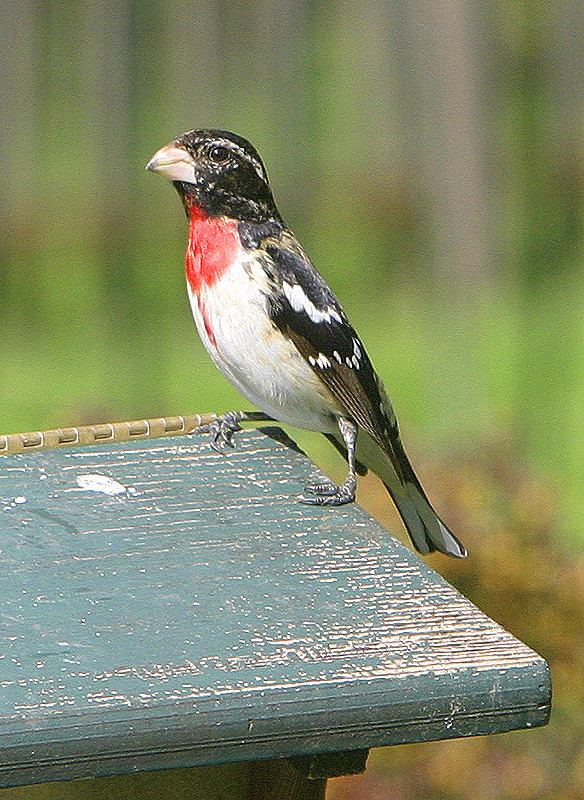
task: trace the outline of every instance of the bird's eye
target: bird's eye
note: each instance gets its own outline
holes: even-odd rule
[[[229,151],[226,147],[220,146],[213,146],[209,152],[209,157],[213,162],[218,163],[224,162],[229,156]]]

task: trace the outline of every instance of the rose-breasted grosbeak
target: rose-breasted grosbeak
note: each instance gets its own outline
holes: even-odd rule
[[[363,474],[369,467],[379,475],[391,495],[417,550],[423,554],[438,550],[458,558],[467,555],[464,547],[437,516],[424,492],[403,449],[393,408],[356,332],[348,321],[340,304],[283,221],[274,201],[264,166],[254,147],[240,136],[221,130],[195,130],[180,136],[155,154],[146,167],[171,179],[181,198],[190,224],[186,258],[187,289],[198,332],[212,360],[238,390],[264,412],[229,412],[207,428],[217,449],[229,443],[242,420],[274,419],[324,434],[348,460],[349,474],[342,486],[326,484],[307,487],[302,501],[317,505],[339,505],[355,500],[356,472]]]

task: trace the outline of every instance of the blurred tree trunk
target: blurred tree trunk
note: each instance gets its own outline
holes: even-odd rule
[[[22,291],[21,275],[28,266],[36,243],[29,243],[28,231],[32,215],[38,213],[39,197],[38,187],[40,179],[38,154],[41,144],[41,135],[39,127],[39,93],[37,67],[38,40],[36,28],[36,4],[31,0],[16,0],[12,3],[0,3],[0,168],[2,176],[0,183],[0,261],[0,295],[3,301],[2,319],[5,325],[22,317],[31,304]]]
[[[479,44],[492,39],[472,0],[406,0],[400,7],[404,44],[404,54],[409,61],[409,84],[407,94],[411,117],[411,150],[419,150],[429,192],[430,211],[436,249],[435,268],[441,292],[453,302],[465,304],[487,289],[495,271],[492,194],[492,180],[489,165],[490,146],[482,90],[484,45]]]
[[[84,77],[83,84],[84,125],[91,173],[91,184],[100,210],[113,208],[119,226],[119,217],[127,213],[130,197],[130,189],[135,173],[129,170],[130,166],[137,166],[131,152],[131,20],[129,3],[118,0],[84,0],[83,7],[80,65]]]
[[[37,64],[38,42],[35,26],[36,14],[36,4],[31,0],[15,0],[0,4],[0,51],[2,63],[0,70],[0,163],[2,174],[0,204],[4,223],[8,228],[20,210],[25,197],[25,204],[34,202],[32,188],[38,180],[36,155],[39,147],[39,134]]]
[[[505,295],[504,272],[497,260],[495,213],[500,210],[493,205],[492,144],[483,84],[494,39],[489,19],[480,15],[473,0],[407,0],[392,7],[398,33],[395,37],[402,62],[403,104],[409,115],[409,153],[419,153],[419,170],[425,191],[431,235],[431,263],[425,278],[435,336],[426,355],[434,364],[427,392],[431,417],[442,434],[455,428],[462,439],[466,430],[476,430],[492,424],[489,391],[489,357],[496,318],[497,291]],[[503,364],[514,355],[503,351],[498,356]],[[513,342],[500,337],[504,348],[513,348]]]

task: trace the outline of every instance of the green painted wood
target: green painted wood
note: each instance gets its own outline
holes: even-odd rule
[[[363,749],[379,745],[497,732],[546,724],[551,701],[546,662],[484,615],[355,505],[338,508],[310,508],[294,499],[306,482],[322,477],[310,460],[256,430],[238,435],[236,449],[226,457],[211,450],[205,438],[163,439],[10,455],[0,458],[0,786],[142,771]]]

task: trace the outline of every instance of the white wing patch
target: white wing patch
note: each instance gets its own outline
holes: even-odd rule
[[[316,359],[312,356],[308,356],[308,361],[312,366],[316,366],[321,369],[330,368],[332,363],[330,361],[324,354],[320,353]]]
[[[328,306],[324,311],[317,308],[307,295],[299,284],[291,284],[283,280],[283,290],[285,295],[293,309],[298,312],[304,312],[314,323],[329,322],[333,319],[341,324],[341,317],[334,307]]]

